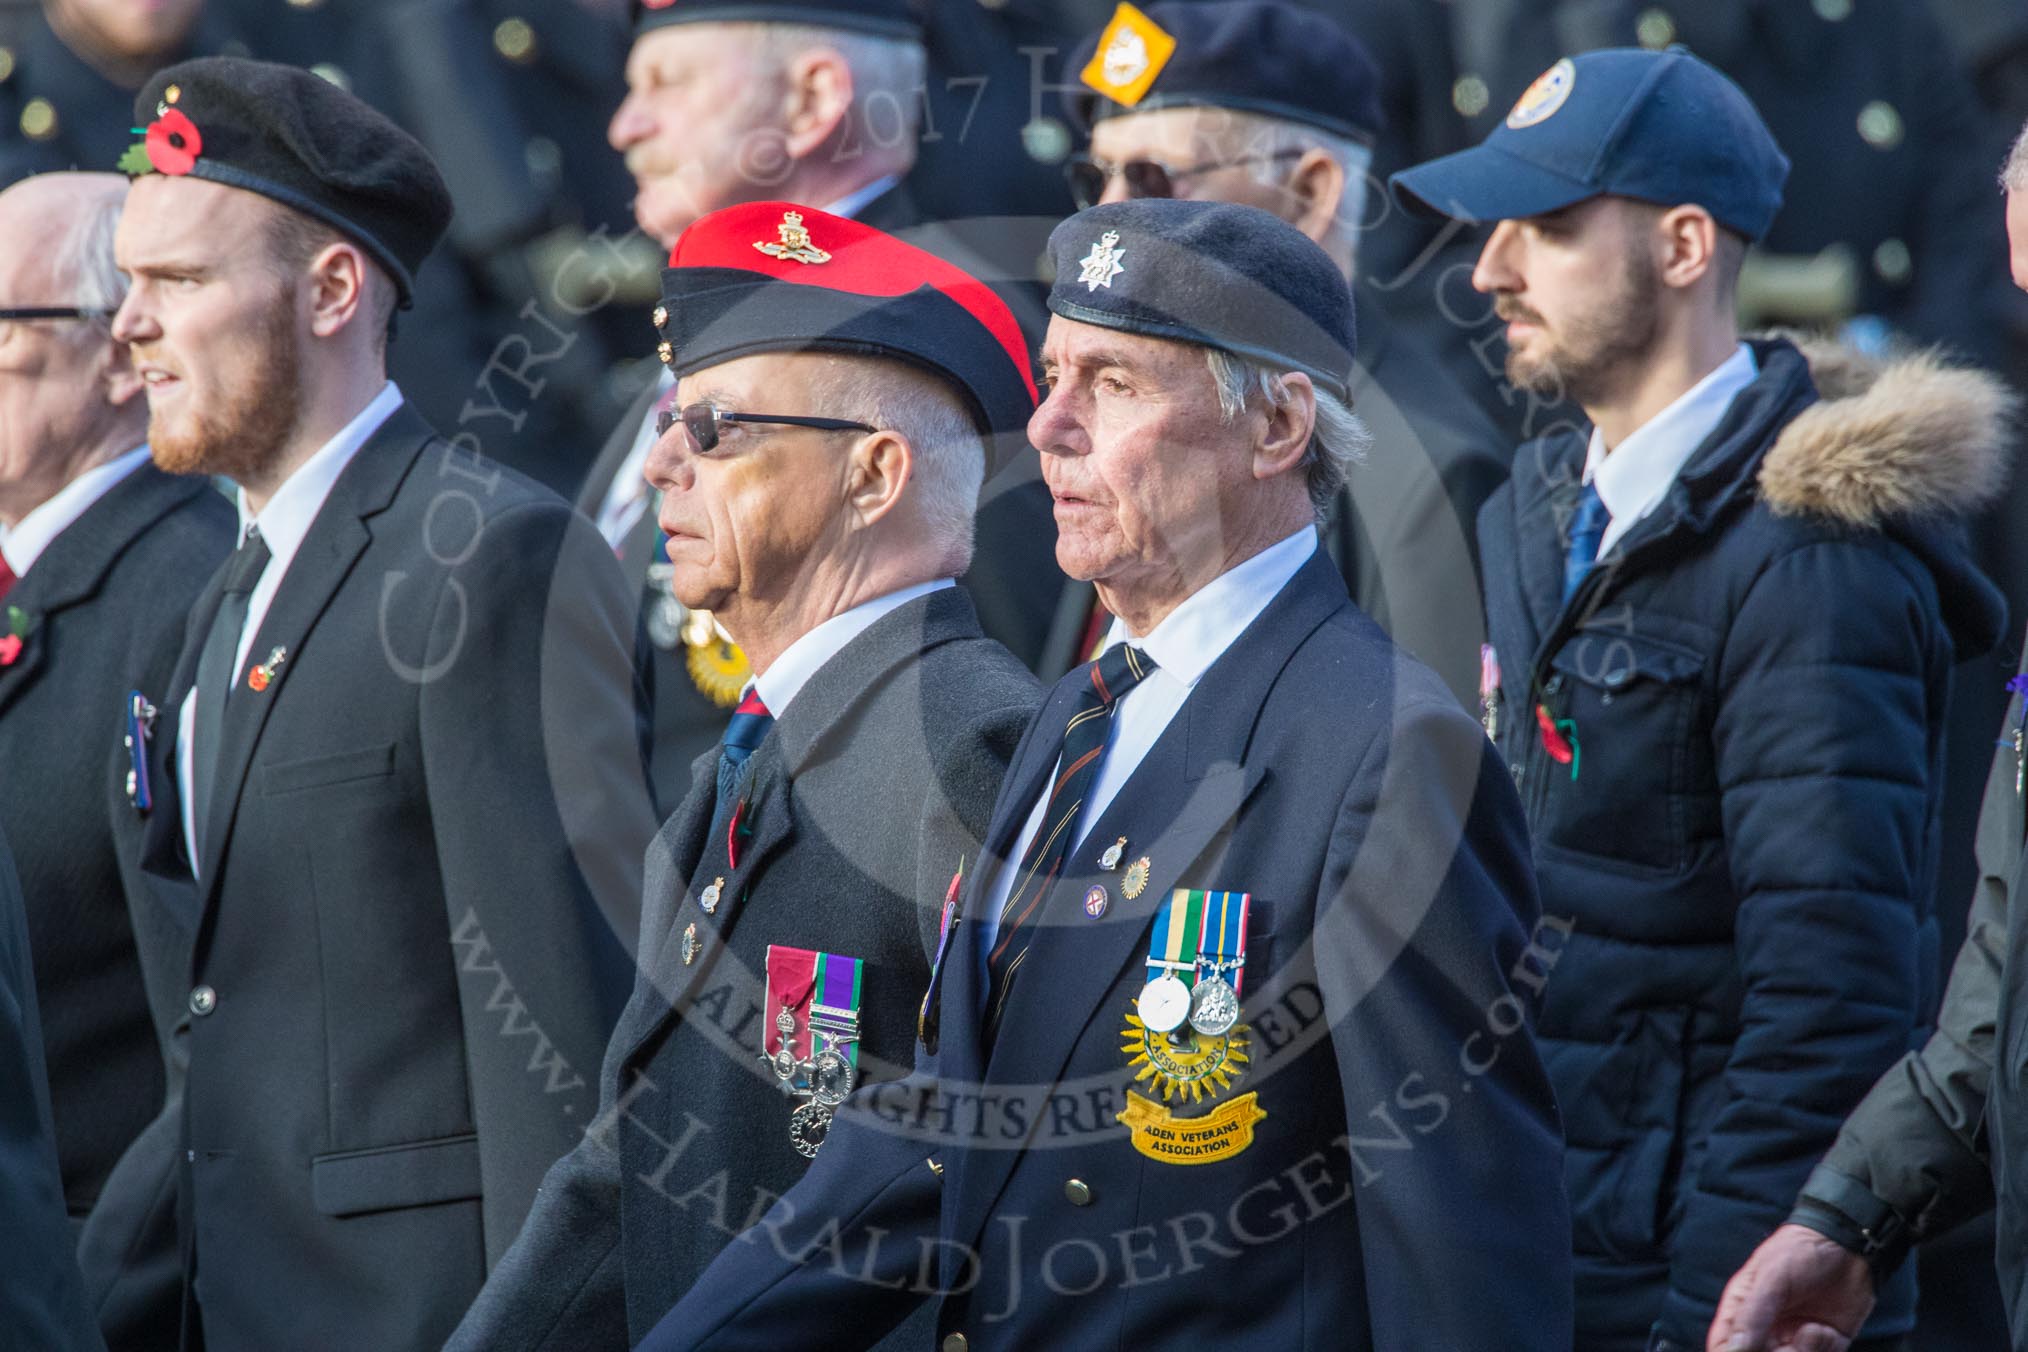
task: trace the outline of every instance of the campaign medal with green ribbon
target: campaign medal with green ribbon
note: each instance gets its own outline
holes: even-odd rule
[[[1191,1012],[1191,985],[1195,980],[1205,893],[1178,888],[1156,913],[1147,962],[1148,980],[1135,1004],[1142,1023],[1156,1033],[1171,1033],[1183,1027]]]
[[[1240,1012],[1240,989],[1243,973],[1250,894],[1225,891],[1201,893],[1203,913],[1197,975],[1189,1021],[1194,1031],[1209,1037],[1223,1036],[1237,1024]]]
[[[791,1115],[790,1136],[792,1147],[807,1158],[814,1158],[826,1137],[835,1109],[847,1099],[856,1081],[863,966],[861,959],[771,944],[766,957],[768,1005],[779,1010],[775,1025],[775,1050],[765,1056],[787,1094],[806,1099]],[[807,1005],[805,1017],[799,1021],[796,1014]]]

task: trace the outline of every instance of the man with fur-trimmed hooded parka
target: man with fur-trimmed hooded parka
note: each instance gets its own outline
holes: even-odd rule
[[[1702,1348],[1725,1281],[1782,1217],[1849,1110],[1922,1033],[1936,1005],[1933,907],[1949,668],[2001,640],[2001,599],[1968,558],[1960,522],[2000,487],[2009,398],[1988,378],[1919,355],[1880,363],[1779,338],[1741,342],[1731,312],[1741,254],[1775,217],[1788,165],[1752,106],[1730,81],[1684,52],[1601,51],[1560,62],[1535,83],[1485,145],[1395,176],[1406,204],[1494,224],[1472,279],[1508,323],[1510,381],[1572,398],[1593,427],[1526,445],[1478,521],[1489,609],[1483,717],[1511,764],[1529,816],[1546,921],[1559,929],[1536,1023],[1564,1120],[1575,1251],[1577,1346],[1596,1352]],[[1914,1322],[1913,1272],[1886,1284],[1855,1349],[1889,1347]]]

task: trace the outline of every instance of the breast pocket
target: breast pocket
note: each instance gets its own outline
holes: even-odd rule
[[[1571,773],[1551,773],[1554,810],[1548,825],[1556,845],[1664,870],[1681,867],[1687,855],[1697,769],[1705,754],[1695,733],[1707,657],[1693,649],[1635,633],[1580,632],[1554,654],[1544,692],[1575,734]]]
[[[396,753],[395,743],[379,745],[268,764],[261,771],[261,789],[266,794],[272,796],[343,783],[384,778],[393,773]]]

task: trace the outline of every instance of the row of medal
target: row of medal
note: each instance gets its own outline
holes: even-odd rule
[[[1205,1037],[1221,1037],[1231,1031],[1239,1020],[1250,894],[1177,888],[1156,913],[1147,960],[1148,979],[1136,1001],[1137,1014],[1151,1032],[1179,1037],[1184,1026]]]
[[[791,1146],[807,1158],[814,1158],[823,1143],[836,1108],[846,1100],[856,1083],[863,963],[860,959],[771,944],[766,952],[766,1004],[775,1014],[772,1034],[764,1041],[761,1059],[771,1068],[785,1095],[804,1100],[790,1115]]]

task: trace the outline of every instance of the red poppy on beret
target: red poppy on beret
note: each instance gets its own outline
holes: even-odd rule
[[[194,167],[203,147],[202,137],[194,123],[180,110],[171,108],[150,124],[145,133],[145,145],[148,160],[156,170],[166,175],[178,176],[188,174]]]

